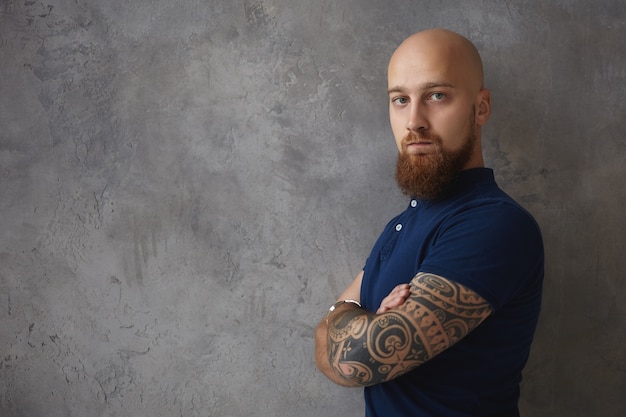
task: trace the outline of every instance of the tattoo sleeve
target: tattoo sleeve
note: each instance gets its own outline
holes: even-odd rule
[[[475,292],[463,286],[433,274],[420,273],[410,282],[411,294],[404,304],[397,308],[379,315],[366,312],[360,309],[348,310],[330,317],[328,332],[328,349],[329,361],[335,373],[354,386],[369,386],[393,379],[424,363],[462,339],[488,317],[492,310],[491,306]]]

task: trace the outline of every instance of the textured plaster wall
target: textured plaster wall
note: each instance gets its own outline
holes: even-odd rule
[[[392,180],[396,153],[387,121],[385,69],[389,56],[399,41],[418,29],[446,26],[472,38],[483,54],[495,111],[484,133],[485,156],[502,186],[533,212],[544,230],[547,260],[544,310],[523,386],[522,410],[525,416],[626,416],[626,217],[625,136],[626,58],[626,8],[622,0],[493,1],[257,0],[105,0],[0,0],[0,415],[4,417],[197,416],[243,417],[252,416],[363,416],[361,391],[335,387],[313,369],[313,328],[328,306],[361,269],[373,241],[386,222],[406,204]]]

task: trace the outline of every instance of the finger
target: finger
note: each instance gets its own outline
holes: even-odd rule
[[[401,292],[409,289],[410,288],[408,284],[398,284],[392,291],[392,293],[399,292]]]
[[[397,296],[389,296],[384,299],[379,308],[379,312],[381,310],[387,311],[391,309],[401,305],[405,302],[406,298],[407,297]]]

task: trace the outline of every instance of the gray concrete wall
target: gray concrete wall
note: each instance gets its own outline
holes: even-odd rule
[[[625,136],[626,58],[626,17],[624,1],[565,0],[546,2],[329,0],[27,1],[1,0],[0,17],[0,415],[8,417],[113,416],[233,416],[363,416],[361,391],[335,387],[314,370],[312,330],[331,302],[359,271],[374,240],[387,220],[406,205],[393,182],[395,150],[387,119],[385,69],[392,50],[406,35],[431,26],[445,26],[471,37],[483,54],[495,109],[484,134],[487,165],[496,169],[498,182],[534,214],[544,230],[547,260],[544,309],[524,384],[521,406],[525,416],[626,416],[626,216]]]

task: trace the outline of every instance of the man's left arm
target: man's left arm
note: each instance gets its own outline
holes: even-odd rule
[[[406,373],[433,358],[466,336],[489,316],[493,310],[489,303],[474,291],[462,285],[437,275],[419,272],[410,284],[410,295],[402,305],[381,314],[370,313],[353,305],[344,305],[329,315],[325,332],[320,327],[315,337],[327,339],[328,368],[323,372],[333,381],[344,386],[369,386],[388,381]]]

